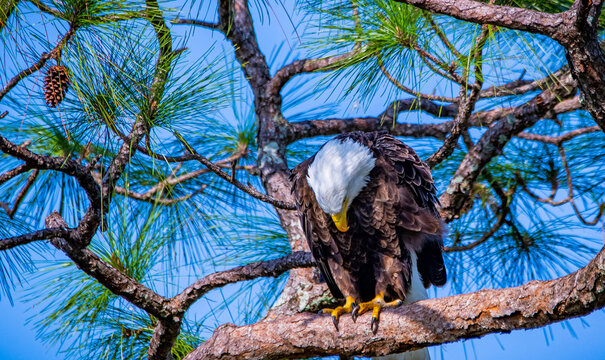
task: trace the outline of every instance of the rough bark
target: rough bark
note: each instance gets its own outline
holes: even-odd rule
[[[605,60],[598,36],[598,20],[601,12],[602,4],[601,0],[590,1],[586,0],[581,0],[574,3],[572,10],[577,12],[576,18],[568,20],[568,34],[559,41],[565,48],[565,55],[570,65],[572,74],[577,82],[581,93],[581,102],[584,107],[592,116],[599,127],[605,132]]]
[[[533,281],[518,287],[493,290],[484,290],[469,294],[423,301],[382,312],[378,333],[373,335],[369,327],[369,314],[363,315],[354,324],[349,316],[340,317],[340,331],[336,331],[329,316],[306,313],[264,321],[251,325],[238,327],[232,324],[223,325],[216,330],[211,338],[187,356],[185,360],[236,359],[275,359],[295,357],[299,358],[337,354],[370,356],[381,355],[481,336],[492,333],[539,327],[573,317],[582,316],[605,306],[605,247],[587,266],[573,273],[558,279],[547,281]]]
[[[557,36],[563,36],[561,26],[564,22],[560,14],[550,14],[532,10],[506,6],[493,5],[471,0],[396,0],[434,13],[447,15],[462,20],[479,24],[489,24],[532,33],[538,33],[552,37]]]

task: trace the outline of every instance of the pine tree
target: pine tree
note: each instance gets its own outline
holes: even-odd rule
[[[403,351],[420,341],[434,344],[501,331],[540,326],[586,314],[605,305],[599,232],[605,210],[605,148],[604,81],[595,81],[604,62],[597,52],[603,21],[600,2],[575,2],[571,11],[572,1],[514,1],[515,8],[494,7],[486,2],[469,2],[481,12],[458,11],[467,2],[424,1],[416,7],[407,2],[331,0],[278,3],[261,1],[221,0],[211,4],[84,0],[0,2],[0,280],[2,301],[27,301],[36,305],[31,322],[43,342],[58,346],[66,358],[115,359],[209,358],[214,352],[243,350],[239,358],[255,355],[287,358]],[[290,192],[289,169],[309,157],[331,136],[352,130],[389,131],[413,147],[432,168],[449,233],[445,248],[450,283],[438,296],[458,295],[429,303],[446,319],[457,314],[468,330],[426,324],[433,334],[421,341],[389,327],[391,322],[416,326],[397,311],[385,313],[386,340],[365,343],[363,320],[336,338],[331,322],[313,312],[335,302],[312,266]],[[472,295],[459,295],[481,289],[521,286],[532,280],[550,280],[588,265],[574,275],[576,286],[562,279]],[[547,298],[554,309],[534,308],[533,296],[510,298],[527,287]],[[570,291],[564,301],[544,290],[550,283]],[[308,337],[292,348],[285,336]],[[424,306],[411,312],[432,320]],[[504,310],[488,301],[510,300]]]

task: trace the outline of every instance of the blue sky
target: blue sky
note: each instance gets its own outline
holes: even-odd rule
[[[598,311],[581,319],[574,319],[542,329],[516,331],[510,334],[489,335],[482,338],[445,345],[431,350],[434,359],[486,359],[604,359],[605,352],[602,348],[602,338],[605,333],[605,312]],[[0,312],[4,315],[0,327],[0,359],[22,360],[37,359],[63,359],[62,354],[56,354],[57,346],[48,347],[35,339],[33,326],[25,324],[29,316],[35,313],[35,309],[29,308],[30,304],[16,303],[13,307],[4,297],[0,303]],[[285,56],[297,56],[288,54],[288,48],[297,41],[289,21],[285,18],[283,8],[274,6],[275,16],[281,19],[279,23],[274,21],[258,27],[260,44],[267,57],[281,45],[285,44],[278,53],[276,64],[283,62]],[[224,42],[222,35],[202,29],[197,29],[191,33],[190,44],[196,44],[190,47],[190,56],[194,57],[203,52],[206,47],[217,42],[216,51],[223,49],[230,50],[230,45]],[[365,106],[351,101],[351,106],[341,112],[347,116],[356,112],[375,115],[383,109],[386,99],[379,99]],[[173,27],[175,35],[184,35],[193,30],[188,27]],[[319,102],[307,103],[301,112],[324,104]],[[301,82],[289,84],[284,92],[293,92],[296,86],[300,86]],[[200,10],[201,18],[206,12],[206,5]],[[435,84],[425,84],[430,89]],[[290,1],[286,7],[292,7]],[[226,322],[230,319],[219,319]]]

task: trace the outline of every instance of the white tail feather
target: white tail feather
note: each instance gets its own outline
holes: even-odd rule
[[[415,252],[411,251],[412,267],[412,277],[410,287],[404,303],[411,303],[422,300],[428,299],[428,294],[424,286],[417,267],[417,256]],[[403,353],[386,355],[387,356],[374,357],[371,359],[376,360],[429,360],[431,359],[427,348],[420,349]]]

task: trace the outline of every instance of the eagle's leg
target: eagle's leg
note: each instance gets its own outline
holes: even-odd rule
[[[327,313],[331,314],[334,325],[338,332],[338,320],[340,316],[345,313],[352,313],[354,309],[358,308],[354,298],[350,296],[347,296],[345,305],[336,307],[335,309],[327,308],[321,310],[320,313],[327,314]]]
[[[399,299],[389,302],[385,302],[384,297],[384,293],[380,292],[374,299],[368,302],[358,304],[360,305],[355,309],[352,314],[354,321],[360,315],[372,309],[371,330],[375,333],[377,332],[380,312],[382,308],[396,307],[402,305],[403,301]]]

